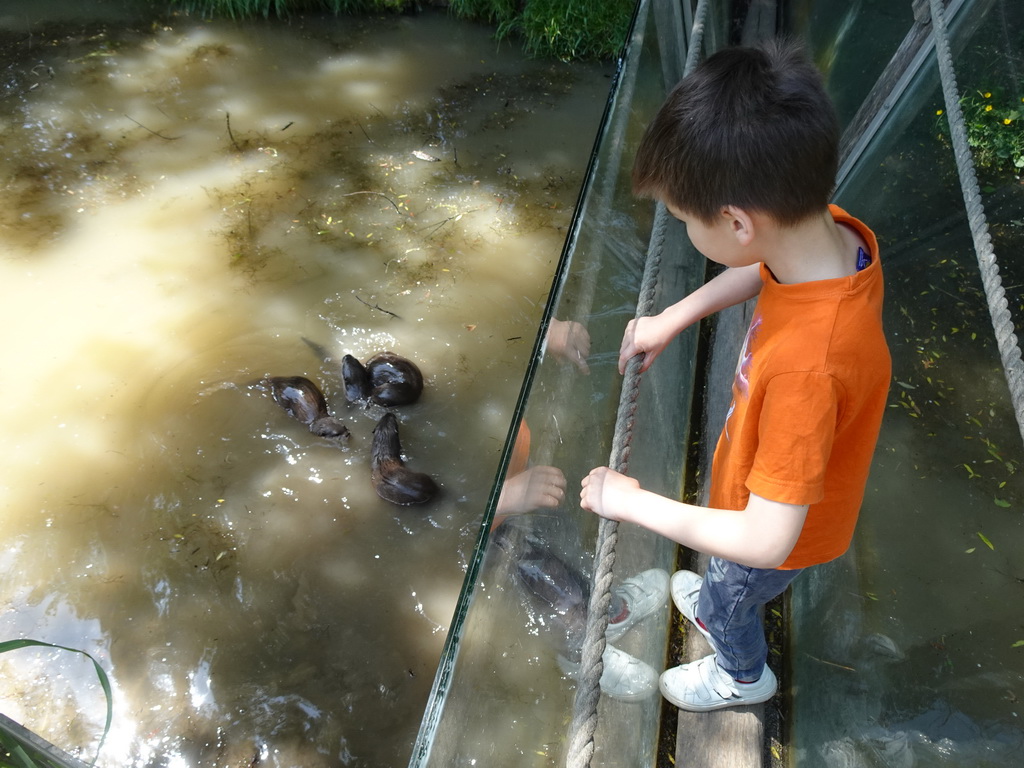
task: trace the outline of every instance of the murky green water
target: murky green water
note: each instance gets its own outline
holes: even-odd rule
[[[449,20],[442,14],[370,20],[295,19],[288,23],[208,23],[180,18],[162,22],[34,24],[29,3],[0,12],[0,271],[5,358],[0,421],[8,443],[0,481],[5,536],[0,551],[0,639],[25,636],[88,650],[110,672],[114,687],[115,722],[99,765],[403,765],[406,761],[475,538],[534,334],[608,87],[607,67],[526,61],[508,45],[497,48],[486,29]],[[302,337],[363,359],[386,348],[411,358],[423,369],[428,386],[420,402],[397,411],[408,464],[437,478],[443,496],[426,508],[398,508],[378,499],[371,487],[368,449],[379,410],[346,405],[337,365],[319,361]],[[67,654],[21,651],[1,658],[0,710],[68,750],[90,758],[102,730],[103,695],[87,662]],[[318,382],[353,436],[346,448],[316,437],[248,383],[264,375],[305,375]]]

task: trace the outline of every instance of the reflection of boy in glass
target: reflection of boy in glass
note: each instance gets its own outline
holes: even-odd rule
[[[547,613],[564,643],[559,658],[560,667],[570,676],[577,674],[589,600],[589,581],[581,571],[556,554],[549,545],[528,526],[516,531],[510,517],[544,509],[558,508],[564,499],[566,483],[563,472],[557,466],[529,465],[530,431],[525,421],[520,426],[496,510],[492,530],[496,544],[509,556],[519,582],[525,589],[531,601]],[[657,674],[651,666],[610,644],[664,605],[668,596],[668,573],[653,568],[627,580],[612,590],[601,687],[606,694],[623,700],[640,700],[653,694],[657,686]],[[552,319],[547,338],[547,351],[560,359],[573,364],[584,374],[589,373],[586,359],[589,354],[590,339],[585,327],[575,322]]]
[[[564,499],[566,484],[564,475],[558,467],[539,465],[529,466],[530,434],[528,426],[523,422],[518,433],[510,464],[497,506],[494,528],[507,516],[513,514],[520,514],[542,508],[556,508]],[[557,359],[575,365],[582,374],[589,374],[588,358],[590,350],[590,336],[584,325],[574,321],[564,321],[553,317],[549,325],[544,349]]]
[[[709,507],[692,506],[642,490],[637,482],[602,466],[582,481],[581,506],[611,519],[635,522],[712,557],[705,579],[685,570],[672,576],[672,596],[682,613],[709,639],[717,654],[664,672],[659,683],[664,696],[681,708],[698,711],[764,701],[774,695],[778,684],[769,667],[760,610],[804,568],[838,558],[849,546],[860,507],[888,390],[891,362],[881,326],[882,276],[876,239],[865,225],[828,203],[837,167],[838,124],[819,75],[798,48],[777,42],[764,47],[728,49],[710,57],[677,86],[645,132],[633,169],[634,192],[655,198],[686,225],[693,247],[728,269],[659,315],[629,322],[620,350],[619,369],[639,353],[644,371],[679,332],[713,312],[758,297],[734,384],[732,404],[714,457]]]

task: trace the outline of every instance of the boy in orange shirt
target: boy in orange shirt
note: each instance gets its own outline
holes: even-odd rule
[[[620,349],[619,372],[633,355],[642,354],[644,371],[677,334],[709,313],[759,297],[736,370],[732,402],[714,457],[708,508],[687,504],[640,489],[638,482],[602,466],[582,480],[581,506],[609,519],[634,522],[712,556],[705,579],[685,570],[672,576],[671,593],[680,610],[710,641],[716,653],[661,674],[662,695],[682,709],[702,711],[767,701],[778,687],[769,667],[760,608],[785,590],[803,568],[832,560],[847,550],[859,511],[888,390],[891,363],[881,324],[883,284],[876,237],[865,225],[829,203],[837,167],[838,121],[819,74],[796,46],[776,42],[762,47],[727,49],[708,58],[677,86],[645,132],[633,169],[633,192],[660,200],[686,226],[693,247],[728,269],[662,313],[629,322]]]

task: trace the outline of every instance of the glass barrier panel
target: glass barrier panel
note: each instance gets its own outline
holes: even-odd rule
[[[937,67],[933,52],[838,194],[837,202],[871,225],[880,238],[887,282],[885,320],[895,378],[854,546],[847,555],[795,581],[791,601],[790,666],[791,670],[790,763],[795,765],[1003,766],[1018,763],[1024,744],[1020,698],[1022,692],[1020,610],[1024,555],[1019,513],[1024,500],[1020,438],[997,349],[951,149]],[[1020,53],[1024,39],[1024,9],[1019,3],[967,2],[950,27],[961,98],[995,243],[1012,310],[1020,319],[1020,218],[1024,194],[1011,142],[1024,91]]]
[[[676,2],[641,2],[594,154],[505,453],[503,475],[491,499],[491,524],[481,537],[478,562],[471,567],[410,765],[564,765],[586,612],[598,519],[578,507],[579,482],[593,467],[608,464],[622,378],[617,371],[618,350],[625,324],[633,317],[649,250],[660,249],[663,263],[656,289],[657,312],[703,282],[704,259],[689,247],[682,224],[670,221],[663,242],[651,243],[655,206],[632,196],[629,177],[632,159],[644,127],[682,73],[684,59],[682,10]],[[683,478],[697,339],[695,329],[683,337],[643,379],[636,411],[630,473],[652,490],[679,496]],[[622,687],[608,686],[600,704],[595,766],[632,763],[646,755],[653,764],[661,703],[655,683],[637,696]],[[654,568],[671,573],[676,555],[673,543],[635,527],[619,526],[615,584]],[[614,641],[615,648],[649,666],[655,682],[666,653],[667,604]],[[546,495],[564,479],[565,496],[557,506]]]
[[[888,0],[816,0],[812,2],[785,3],[784,28],[791,34],[802,39],[813,53],[815,62],[825,77],[842,124],[849,124],[875,84],[893,53],[897,51],[914,19],[913,3]]]

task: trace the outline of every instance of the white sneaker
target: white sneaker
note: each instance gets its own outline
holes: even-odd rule
[[[658,689],[658,674],[651,666],[627,653],[608,644],[602,657],[603,670],[600,682],[600,690],[606,695],[624,701],[640,701],[649,697]],[[563,674],[578,681],[580,670],[580,664],[571,662],[563,656],[558,655],[558,664]]]
[[[662,695],[673,704],[683,710],[701,712],[764,702],[772,698],[777,690],[777,678],[766,665],[758,681],[751,683],[738,683],[718,667],[715,654],[711,654],[697,661],[666,670],[660,677],[659,684]]]
[[[623,599],[628,609],[628,614],[621,622],[608,624],[605,637],[608,642],[614,642],[623,636],[628,630],[659,609],[666,603],[669,592],[669,577],[667,572],[661,569],[650,569],[634,576],[611,590]]]
[[[704,579],[692,571],[680,570],[673,574],[670,581],[670,589],[673,601],[680,612],[705,638],[714,650],[714,643],[709,632],[698,623],[696,616],[697,605],[702,584]]]

